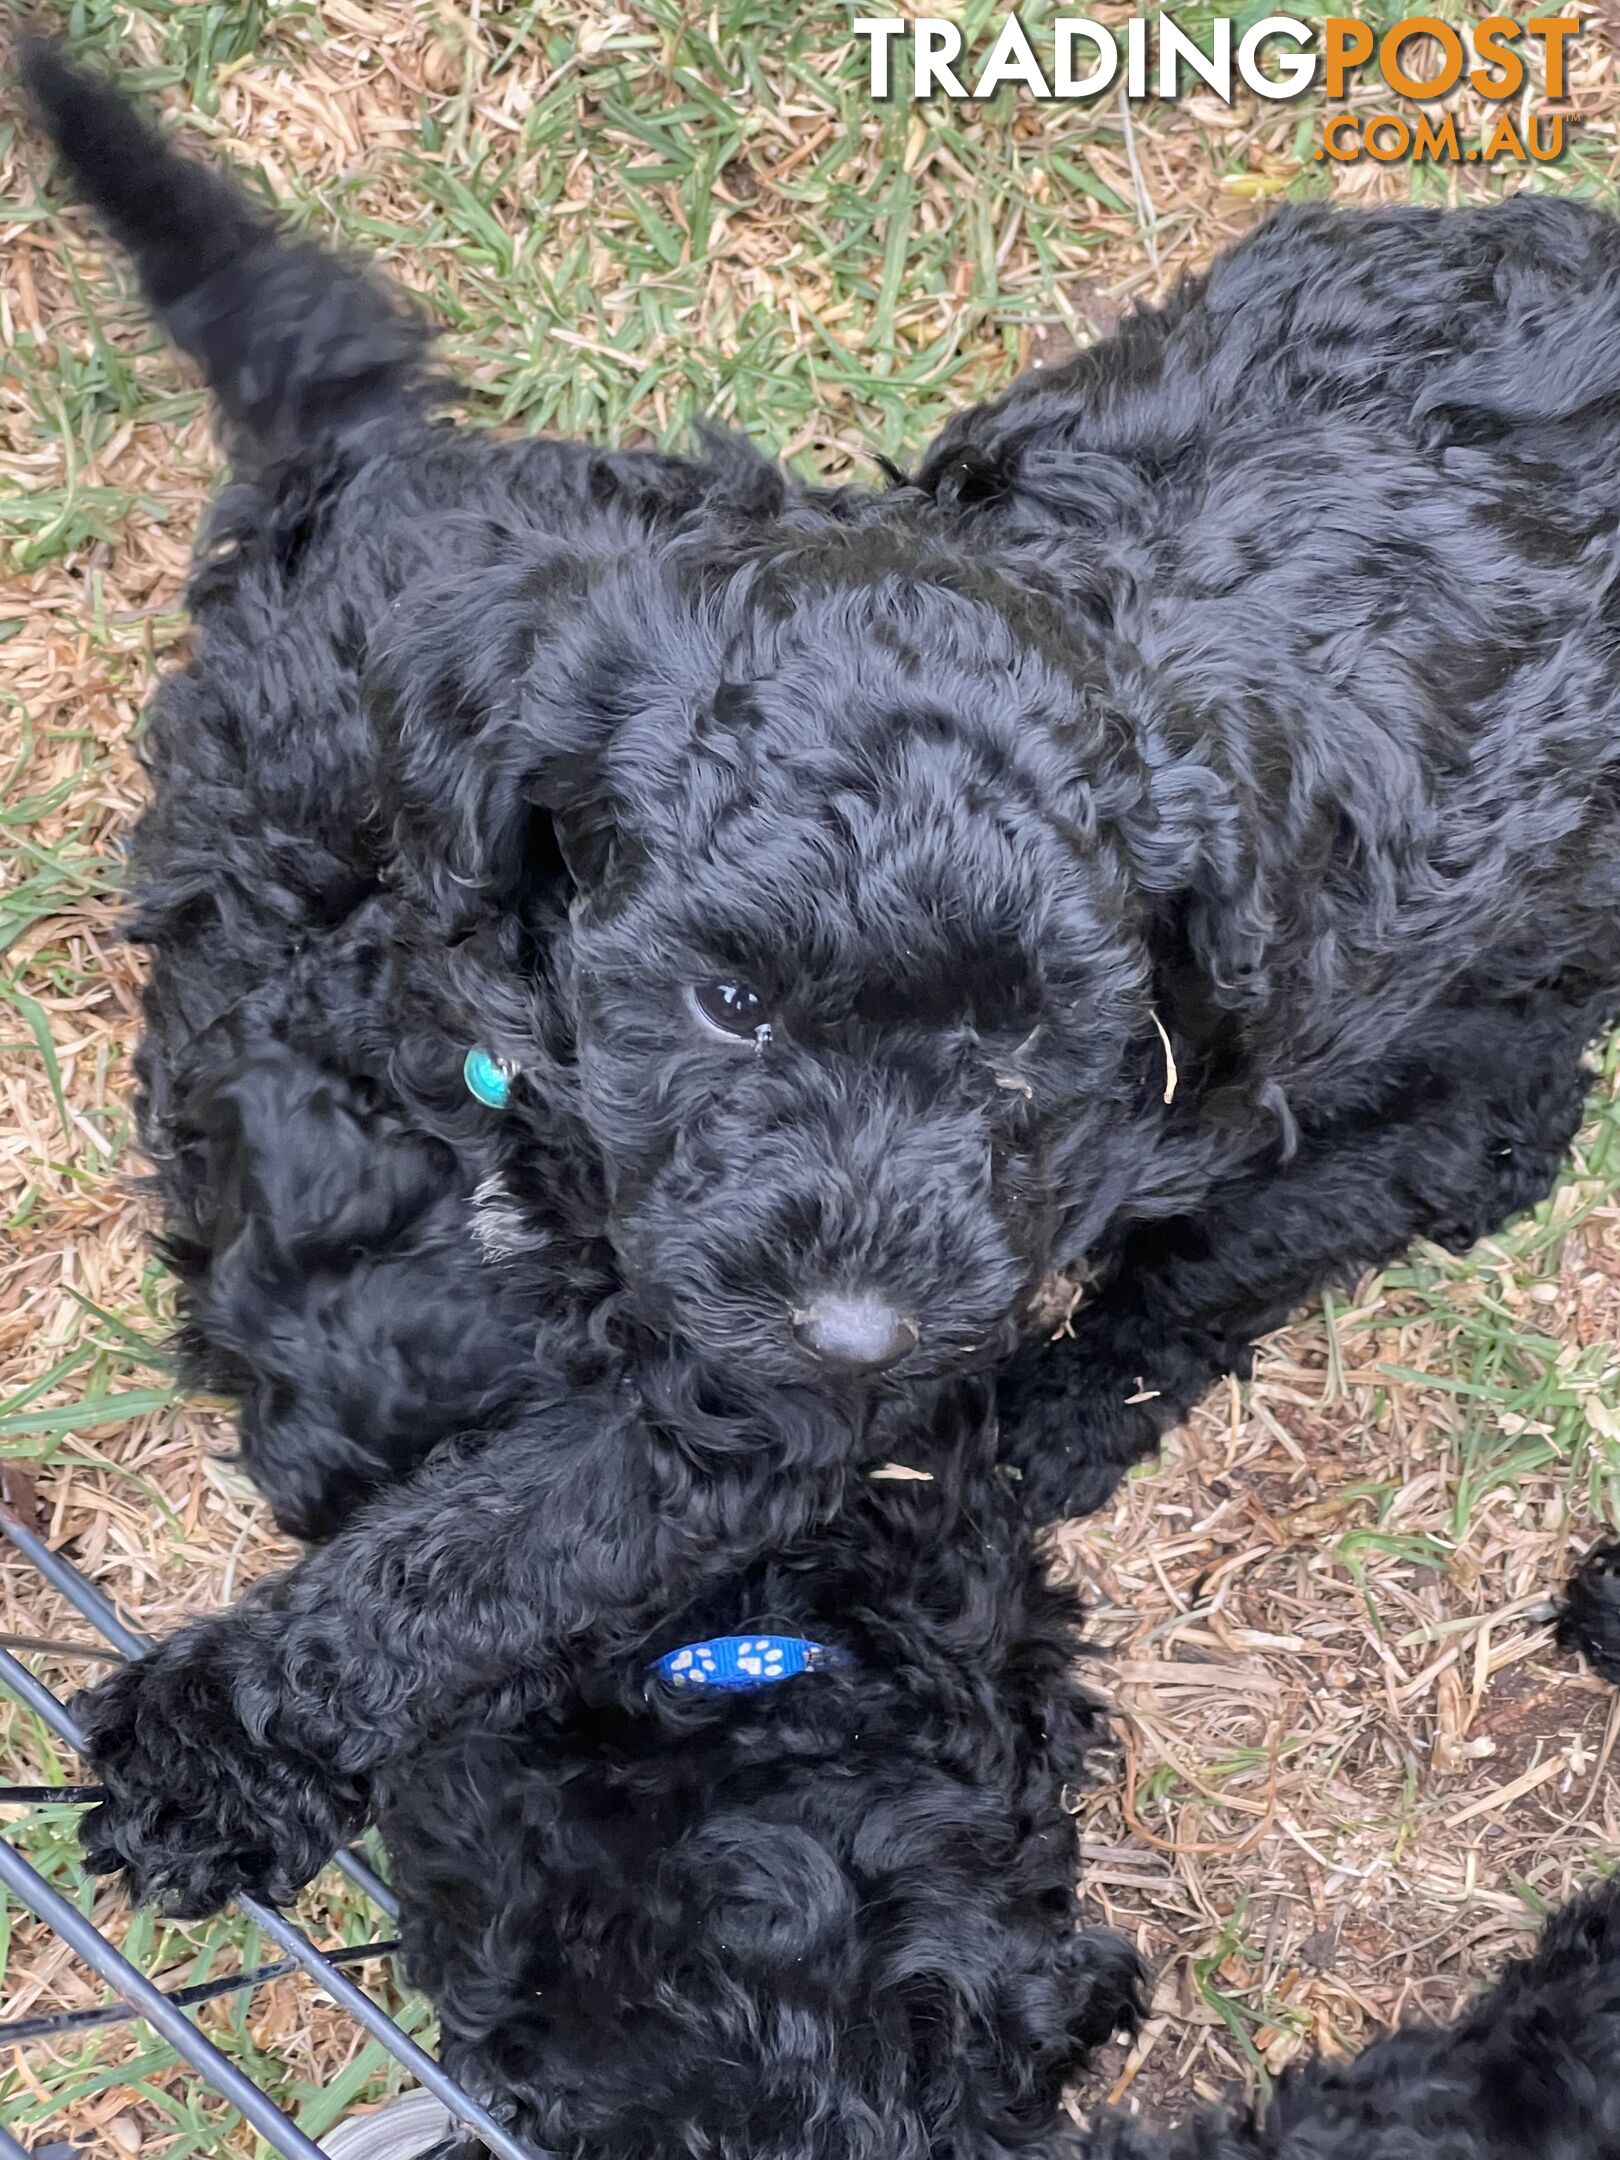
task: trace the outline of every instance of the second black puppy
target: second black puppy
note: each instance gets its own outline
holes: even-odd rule
[[[1064,1803],[1104,1734],[1096,1705],[1077,1682],[1078,1604],[1043,1577],[1015,1501],[994,1468],[994,1427],[982,1418],[930,1443],[931,1481],[872,1480],[830,1526],[670,1618],[637,1659],[583,1674],[581,1699],[566,1711],[480,1721],[407,1766],[382,1805],[412,1972],[438,2003],[448,2061],[522,2136],[563,2160],[923,2160],[1002,2160],[1054,2135],[1063,2091],[1095,2044],[1136,2021],[1139,1961],[1121,1937],[1077,1930],[1078,1831]]]

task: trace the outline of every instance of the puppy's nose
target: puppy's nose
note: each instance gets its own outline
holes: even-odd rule
[[[873,1293],[824,1294],[793,1315],[793,1332],[797,1342],[821,1363],[848,1372],[876,1372],[894,1364],[916,1345],[919,1335],[918,1324]]]

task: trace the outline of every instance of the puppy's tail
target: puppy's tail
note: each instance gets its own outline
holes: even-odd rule
[[[175,342],[197,362],[230,424],[233,450],[255,463],[272,463],[351,446],[420,419],[434,387],[425,361],[430,332],[397,297],[363,273],[316,246],[286,239],[235,184],[182,155],[117,92],[65,58],[56,45],[31,38],[17,56],[21,80],[73,183],[132,257],[150,304]]]

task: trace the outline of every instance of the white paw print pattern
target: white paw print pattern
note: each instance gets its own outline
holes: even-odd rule
[[[667,1654],[648,1668],[649,1677],[655,1674],[678,1691],[743,1690],[766,1687],[826,1663],[847,1663],[841,1652],[829,1652],[818,1644],[793,1636],[726,1636],[689,1644]]]
[[[765,1638],[757,1639],[743,1638],[737,1644],[737,1665],[739,1670],[753,1679],[767,1680],[780,1679],[786,1675],[786,1653],[783,1644]]]

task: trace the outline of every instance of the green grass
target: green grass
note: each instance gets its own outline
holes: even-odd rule
[[[871,476],[877,457],[910,458],[950,413],[1009,380],[1031,335],[1082,323],[1089,281],[1116,277],[1150,234],[1169,260],[1232,182],[1255,182],[1244,142],[1182,112],[1137,111],[1138,134],[1171,140],[1200,177],[1198,200],[1156,199],[1152,215],[1092,164],[1125,158],[1117,105],[1040,109],[1007,92],[985,107],[872,105],[845,4],[648,0],[607,36],[600,13],[491,0],[476,53],[447,13],[443,42],[461,87],[423,113],[415,143],[379,137],[360,162],[310,177],[285,158],[291,222],[379,257],[417,285],[441,320],[475,420],[596,438],[680,442],[695,417],[720,418],[814,474]],[[40,460],[0,492],[0,564],[16,586],[0,603],[0,664],[47,588],[113,694],[132,697],[184,626],[170,603],[130,610],[117,600],[117,565],[134,532],[194,515],[185,452],[167,473],[104,455],[131,424],[174,441],[198,419],[202,400],[152,338],[114,266],[93,282],[75,245],[67,310],[14,337],[3,385]],[[64,1194],[94,1195],[129,1168],[126,1040],[110,1043],[92,1085],[67,1083],[58,1050],[72,1024],[51,1011],[98,988],[96,959],[56,922],[116,891],[106,736],[70,717],[39,723],[0,680],[0,1051],[48,1086],[56,1131],[6,1203],[11,1238],[47,1237]],[[1450,1392],[1459,1403],[1446,1542],[1389,1529],[1396,1491],[1370,1487],[1337,1552],[1346,1569],[1403,1545],[1415,1561],[1455,1560],[1480,1493],[1555,1470],[1583,1504],[1614,1520],[1620,1497],[1620,1380],[1603,1345],[1574,1356],[1500,1294],[1548,1275],[1572,1218],[1547,1210],[1465,1262],[1425,1253],[1385,1279],[1408,1307],[1443,1324],[1444,1364],[1388,1381]],[[122,1310],[88,1300],[0,1403],[0,1457],[41,1477],[66,1464],[101,1465],[149,1501],[154,1552],[171,1571],[182,1563],[169,1500],[119,1462],[119,1428],[171,1405],[165,1279],[149,1265]],[[219,81],[237,66],[296,79],[339,26],[314,6],[84,3],[55,11],[81,49],[125,58],[129,86],[187,109],[191,137],[253,176],[253,155],[220,117]],[[95,2035],[30,2060],[36,2083],[0,2067],[0,2115],[28,2141],[112,2084],[129,2086],[153,2118],[150,2147],[169,2154],[264,2151],[150,2036],[131,2053]],[[206,2019],[215,2038],[312,2132],[396,2080],[374,2045],[319,2092],[255,2046],[249,1998]],[[135,1914],[124,1946],[175,1986],[270,1954],[237,1918],[178,1929]],[[30,1810],[10,1826],[36,1865],[87,1910],[70,1808]],[[1620,1167],[1613,1057],[1573,1175],[1596,1188]],[[1272,116],[1302,168],[1262,184],[1282,198],[1323,194],[1330,178],[1309,161],[1313,110]],[[331,1876],[315,1908],[330,1937],[353,1943],[377,1931],[376,1915]],[[1287,2013],[1233,2002],[1217,1980],[1223,1951],[1199,1969],[1198,1987],[1250,2056],[1250,2028]],[[76,1766],[24,1713],[11,1712],[9,1738],[42,1775],[72,1777]],[[1612,196],[1600,141],[1533,183]],[[24,185],[5,218],[51,246],[60,234],[54,200]],[[480,109],[518,78],[534,93],[508,127],[489,126]],[[1362,1363],[1367,1322],[1331,1332],[1332,1374]],[[967,0],[959,19],[980,47],[996,0]],[[37,175],[11,115],[0,115],[0,147]],[[1446,200],[1444,176],[1413,172],[1414,199]],[[1036,40],[1059,8],[1043,0],[1022,14]],[[429,2031],[422,2005],[397,1997],[412,2030]]]
[[[29,2052],[35,2078],[50,2097],[43,2099],[13,2072],[0,2077],[0,2118],[28,2144],[52,2129],[60,2135],[67,2112],[115,2088],[143,2106],[149,2150],[160,2150],[171,2160],[217,2153],[234,2127],[233,2150],[246,2135],[235,2114],[188,2072],[176,2076],[176,2053],[141,2024],[131,2024],[111,2044],[104,2030],[53,2042],[48,2059],[37,2043]],[[256,1996],[242,1993],[213,2006],[206,2019],[210,2039],[313,2136],[319,2137],[358,2101],[376,2099],[408,2084],[379,2043],[367,2041],[337,2077],[317,2084],[290,2072],[282,2057],[259,2046],[252,2033]],[[227,1917],[197,1926],[166,1923],[144,1909],[130,1916],[120,1944],[126,1956],[171,1990],[278,1959],[281,1951],[248,1923]],[[87,1913],[93,1892],[76,1855],[77,1807],[38,1806],[18,1815],[7,1828],[38,1870]],[[321,1882],[319,1940],[327,1947],[365,1943],[389,1932],[374,1907],[330,1873]],[[432,2017],[424,2003],[401,1992],[384,1965],[349,1968],[416,2039],[432,2044]],[[0,1905],[0,1967],[18,1912]],[[36,1728],[35,1759],[50,1767],[54,1745]],[[241,2149],[269,2152],[256,2137]]]
[[[1490,1489],[1517,1484],[1557,1464],[1584,1509],[1600,1521],[1620,1523],[1620,1346],[1604,1340],[1581,1346],[1539,1328],[1524,1294],[1555,1278],[1567,1239],[1598,1205],[1612,1200],[1620,1156],[1620,1042],[1610,1041],[1602,1057],[1588,1116],[1559,1195],[1461,1259],[1429,1247],[1380,1279],[1408,1311],[1430,1315],[1446,1330],[1447,1368],[1417,1371],[1385,1358],[1378,1366],[1394,1382],[1446,1392],[1457,1400],[1450,1535],[1455,1547],[1464,1543],[1473,1506]],[[1374,1417],[1382,1407],[1375,1395],[1366,1407]],[[1517,1306],[1506,1302],[1509,1289],[1521,1293]]]

